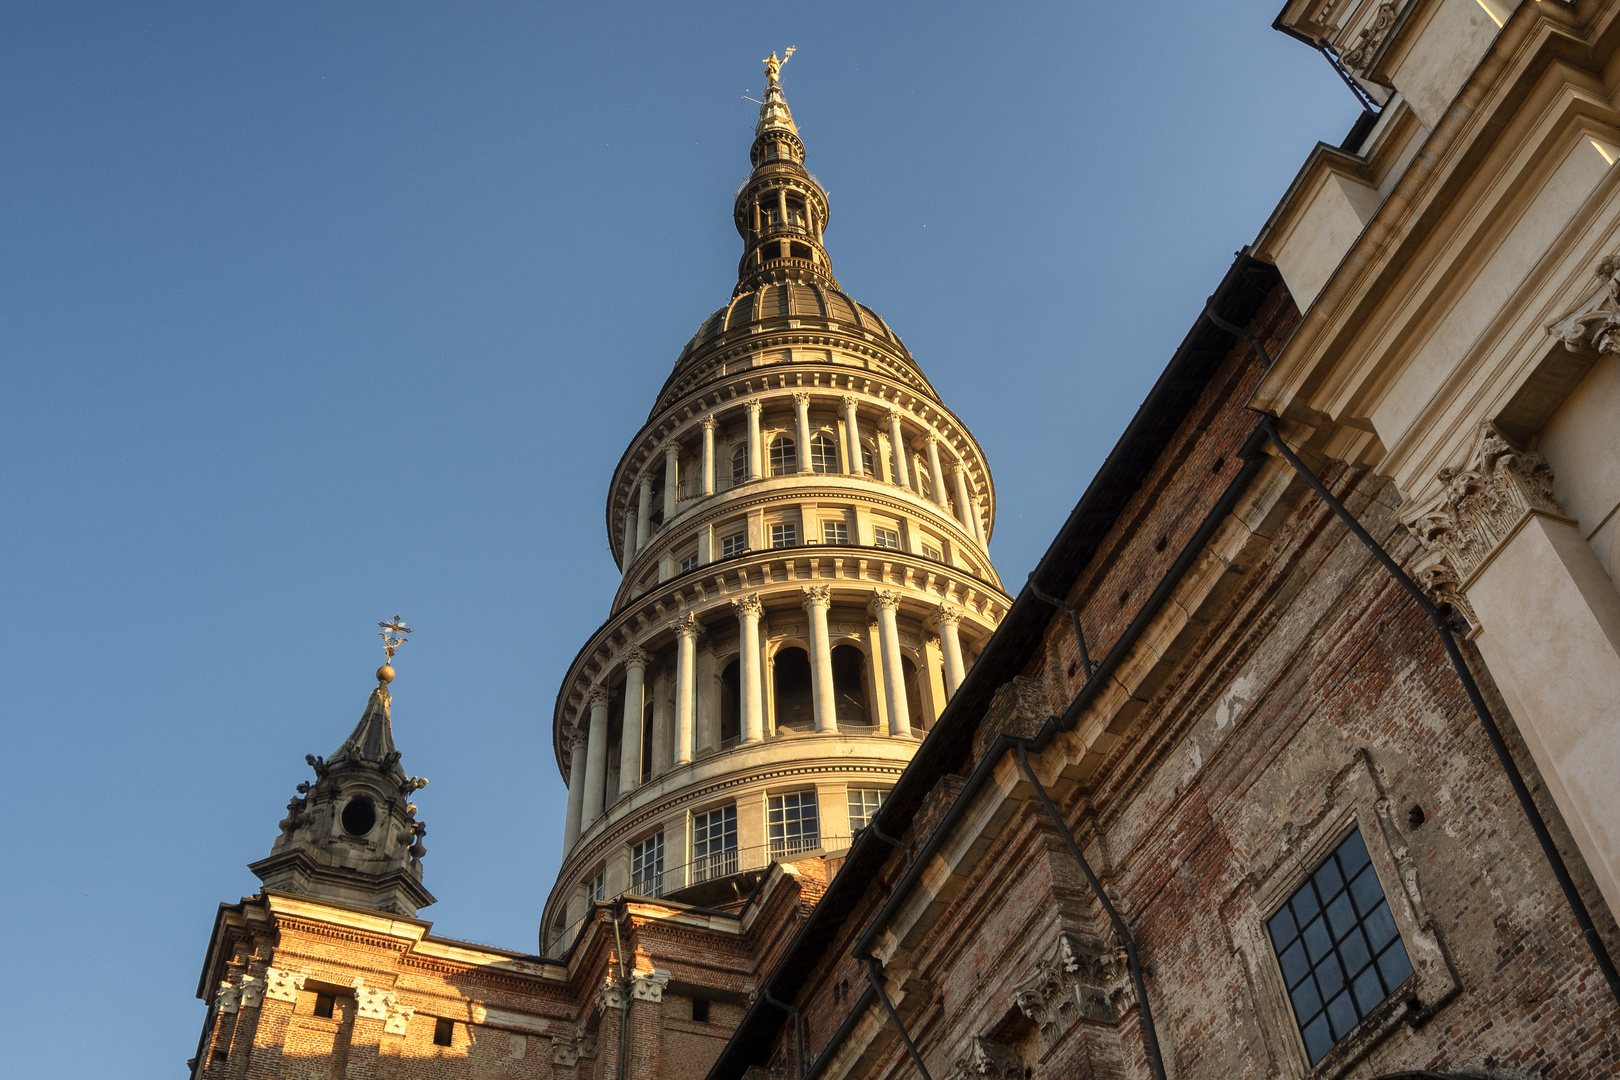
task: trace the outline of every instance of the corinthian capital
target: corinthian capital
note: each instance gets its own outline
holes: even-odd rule
[[[846,410],[858,409],[861,399],[853,395],[846,395],[841,398],[841,403]]]
[[[563,749],[571,754],[576,749],[585,745],[587,741],[587,734],[582,728],[571,726],[565,726],[560,729],[559,741]]]
[[[762,411],[763,405],[761,401],[756,399],[747,401],[742,405],[746,411],[757,416]]]
[[[672,621],[669,625],[671,630],[679,636],[694,639],[703,633],[703,626],[694,613],[689,612],[683,617]]]
[[[830,586],[825,585],[801,586],[802,604],[807,609],[814,605],[819,605],[824,608],[830,605]]]
[[[900,410],[892,408],[885,413],[885,420],[892,425],[897,425],[901,423],[905,414]]]
[[[1575,311],[1546,328],[1548,333],[1562,341],[1568,350],[1577,351],[1588,346],[1601,354],[1620,352],[1620,253],[1603,258],[1594,271],[1602,282],[1597,294]]]
[[[758,594],[749,594],[732,601],[732,606],[735,613],[741,618],[751,617],[758,618],[763,615],[763,606]]]
[[[891,590],[878,590],[873,593],[869,605],[869,610],[874,613],[881,610],[898,611],[901,598],[899,594]]]
[[[703,429],[712,431],[719,427],[719,422],[715,414],[711,413],[704,417],[700,424]]]
[[[811,400],[811,395],[807,392],[800,392],[793,393],[793,398],[796,404],[800,406],[808,406]]]
[[[1516,449],[1493,424],[1483,424],[1474,449],[1464,466],[1442,468],[1437,475],[1444,487],[1439,495],[1401,514],[1402,523],[1431,554],[1444,558],[1454,575],[1453,587],[1462,590],[1528,513],[1566,517],[1552,490],[1553,472],[1540,453]],[[1431,573],[1426,576],[1439,583],[1446,575]]]
[[[586,705],[593,708],[599,705],[605,707],[611,699],[611,692],[604,685],[598,684],[591,687],[585,696]]]
[[[929,621],[937,627],[942,627],[947,625],[956,626],[960,624],[962,617],[961,611],[949,605],[941,603],[930,616]]]
[[[638,667],[645,670],[652,657],[647,651],[636,645],[631,645],[622,652],[621,659],[627,668]]]

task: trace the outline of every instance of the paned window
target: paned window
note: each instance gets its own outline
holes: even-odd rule
[[[880,789],[868,789],[849,788],[847,802],[851,833],[863,828],[870,823],[882,802],[884,791]]]
[[[747,551],[746,533],[738,533],[724,538],[721,542],[721,551],[722,557],[729,557]]]
[[[933,494],[931,479],[929,475],[925,470],[921,461],[914,459],[912,463],[912,473],[915,479],[917,493],[926,498],[931,499]]]
[[[739,444],[733,451],[731,458],[731,479],[734,484],[739,484],[746,480],[748,473],[748,453],[746,444]]]
[[[943,561],[943,552],[938,548],[932,547],[926,544],[922,544],[923,557],[937,561]]]
[[[1363,840],[1357,829],[1337,848],[1269,921],[1268,927],[1311,1064],[1315,1065],[1373,1009],[1384,1001],[1414,972]]]
[[[865,475],[875,478],[879,478],[871,445],[864,442],[861,447],[862,464]]]
[[[605,867],[597,872],[597,874],[588,886],[588,892],[591,899],[597,901],[605,900]]]
[[[900,546],[900,539],[898,531],[882,528],[874,528],[874,546],[881,548],[888,548],[898,550]]]
[[[694,815],[692,821],[692,869],[691,880],[693,884],[735,873],[737,868],[737,814],[735,804]]]
[[[695,553],[683,559],[680,569],[682,573],[689,571],[695,568],[699,565],[699,556]]]
[[[770,525],[771,543],[771,548],[784,548],[798,546],[797,526],[791,523]]]
[[[838,471],[837,449],[835,441],[824,433],[812,437],[810,443],[810,462],[812,471],[816,473],[834,473]]]
[[[813,789],[770,796],[768,804],[768,832],[771,857],[775,858],[815,849],[820,845],[819,824],[816,793]]]
[[[791,437],[784,435],[776,438],[770,445],[769,460],[771,475],[781,475],[798,472],[796,440]]]
[[[661,896],[664,864],[664,837],[661,832],[632,846],[631,871],[631,892],[637,895],[655,898]]]
[[[849,544],[847,523],[843,522],[823,522],[823,543],[829,545],[845,545]]]

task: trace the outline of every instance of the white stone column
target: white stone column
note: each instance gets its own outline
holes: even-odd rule
[[[761,440],[760,419],[763,405],[759,400],[752,400],[745,403],[744,407],[747,420],[747,438],[748,474],[750,479],[757,480],[763,477],[763,457]]]
[[[897,410],[890,410],[887,417],[890,429],[890,441],[894,472],[893,481],[901,487],[910,487],[906,449],[901,426],[901,413]]]
[[[939,630],[942,649],[947,698],[953,697],[966,676],[958,628],[961,618],[961,612],[942,603],[930,620]]]
[[[759,637],[759,620],[764,610],[757,594],[750,594],[731,602],[739,620],[739,691],[741,715],[742,741],[746,743],[757,743],[764,739],[763,678]]]
[[[672,736],[670,719],[668,715],[669,683],[667,671],[661,666],[655,673],[649,672],[652,691],[652,714],[651,721],[653,728],[652,753],[653,757],[651,775],[655,779],[670,770],[672,755]]]
[[[830,603],[830,587],[825,585],[802,587],[803,605],[808,615],[810,646],[810,657],[815,724],[816,733],[833,733],[837,732],[836,701],[834,692],[828,614]]]
[[[900,597],[891,590],[877,590],[870,604],[879,623],[886,701],[889,723],[889,733],[893,736],[910,736],[909,711],[898,631],[897,614]]]
[[[586,695],[590,714],[586,755],[585,788],[582,800],[581,830],[587,829],[602,815],[604,808],[608,736],[607,729],[610,694],[605,687],[596,686]]]
[[[948,507],[949,503],[945,484],[945,480],[938,448],[939,439],[931,432],[926,439],[927,452],[932,478],[932,497],[936,504],[943,508]]]
[[[562,733],[562,744],[569,753],[570,761],[568,796],[565,824],[564,857],[577,842],[580,835],[586,770],[586,737],[584,732],[574,727],[565,727]]]
[[[625,527],[622,554],[622,562],[623,568],[627,573],[636,553],[637,519],[633,502],[627,500],[625,516]]]
[[[802,473],[811,471],[810,449],[810,429],[808,413],[810,394],[803,392],[793,394],[796,411],[798,446],[798,471]]]
[[[665,462],[664,524],[666,528],[676,515],[679,497],[679,446],[672,441],[664,446]]]
[[[633,646],[626,650],[624,657],[626,667],[625,700],[622,726],[618,797],[627,796],[639,786],[642,769],[643,721],[645,710],[645,673],[650,656],[639,647]]]
[[[845,413],[846,453],[847,470],[850,474],[859,476],[864,474],[862,451],[857,409],[860,400],[851,394],[842,398]]]
[[[865,642],[868,668],[867,674],[870,687],[870,724],[876,728],[876,734],[886,734],[888,727],[888,715],[882,655],[881,630],[875,614],[869,607]]]
[[[706,496],[713,495],[716,487],[715,468],[715,439],[718,422],[714,414],[709,414],[701,423],[703,435],[702,454],[702,493]]]
[[[696,674],[696,639],[703,629],[694,614],[689,613],[686,617],[670,624],[677,637],[675,737],[674,764],[678,766],[692,762],[695,752]]]
[[[636,522],[636,549],[638,553],[644,549],[650,538],[651,523],[650,518],[653,480],[650,474],[645,474],[641,477]]]
[[[982,537],[977,522],[977,516],[970,493],[966,466],[959,460],[953,464],[953,469],[957,498],[957,514],[958,518],[969,535],[982,544]]]

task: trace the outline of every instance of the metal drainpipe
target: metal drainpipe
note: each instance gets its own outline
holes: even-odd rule
[[[1276,416],[1262,413],[1261,426],[1284,459],[1327,504],[1423,610],[1438,631],[1450,659],[1538,841],[1580,929],[1613,996],[1620,1004],[1620,974],[1597,932],[1590,915],[1492,715],[1456,641],[1452,627],[1430,599],[1336,497],[1295,454],[1279,434]]]
[[[902,851],[905,856],[908,869],[913,862],[913,855],[911,847],[900,840],[886,834],[877,824],[874,816],[873,820],[867,826],[878,839]]]
[[[1025,777],[1037,794],[1046,811],[1083,873],[1125,949],[1130,976],[1138,1001],[1145,1046],[1155,1080],[1165,1080],[1166,1075],[1155,1026],[1133,935],[1111,902],[1072,834],[1027,760],[1027,740],[1019,740],[1016,746],[1017,758]]]
[[[805,1062],[804,1031],[802,1015],[798,1008],[775,998],[768,989],[763,989],[762,994],[767,1003],[792,1015],[795,1027],[795,1037],[797,1068],[796,1076],[802,1080],[805,1074]]]
[[[1087,681],[1091,677],[1093,666],[1087,647],[1080,621],[1078,610],[1072,605],[1063,600],[1048,594],[1035,584],[1034,573],[1028,575],[1027,582],[1033,594],[1042,601],[1065,610],[1070,615],[1078,647],[1083,673]]]
[[[626,1080],[628,1069],[628,1059],[629,1025],[632,996],[630,983],[626,972],[624,952],[620,934],[619,907],[623,906],[622,900],[614,910],[613,923],[620,970],[620,982],[623,995],[620,1028],[620,1046],[618,1072],[619,1080]]]
[[[881,1001],[893,1025],[923,1080],[933,1080],[909,1035],[895,1007],[889,998],[882,984],[881,963],[876,957],[868,955],[864,957],[869,983]]]

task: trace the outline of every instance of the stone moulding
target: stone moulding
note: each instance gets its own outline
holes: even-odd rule
[[[1024,1080],[1024,1062],[1017,1052],[1006,1046],[982,1036],[973,1036],[970,1041],[967,1053],[955,1061],[946,1080],[977,1080],[984,1077],[990,1080]]]
[[[1539,513],[1569,522],[1552,489],[1553,472],[1540,453],[1517,449],[1491,422],[1482,425],[1473,450],[1464,466],[1443,468],[1436,475],[1442,485],[1441,493],[1401,514],[1401,522],[1430,555],[1417,569],[1417,576],[1440,598],[1460,607],[1471,623],[1478,624],[1462,595],[1495,553],[1530,514]]]
[[[1117,1023],[1121,1014],[1136,1004],[1123,948],[1099,949],[1086,947],[1069,933],[1060,933],[1052,953],[1037,962],[1034,976],[1014,988],[1014,1005],[1040,1028],[1044,1048],[1052,1048],[1079,1018],[1110,1024]]]

